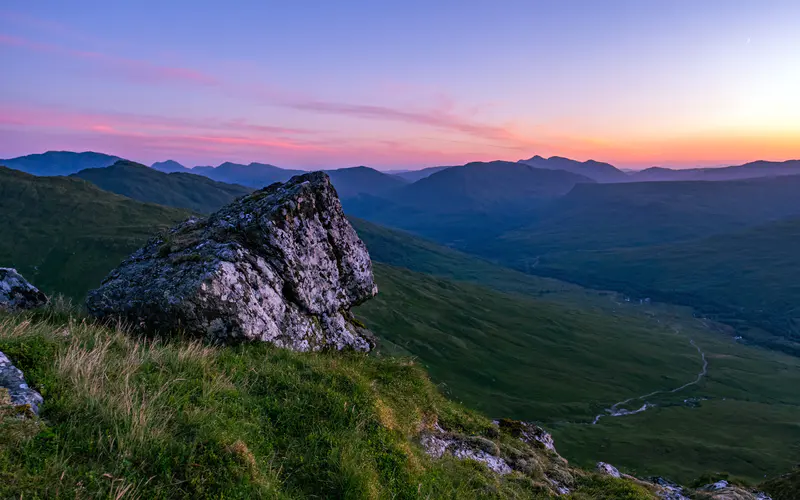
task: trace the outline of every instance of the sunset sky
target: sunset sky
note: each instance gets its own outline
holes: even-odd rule
[[[713,0],[549,1],[520,0],[282,1],[141,0],[134,2],[63,0],[2,0],[0,14],[0,159],[48,150],[101,151],[147,163],[173,158],[189,166],[254,161],[301,168],[366,165],[381,169],[410,168],[496,159],[516,160],[537,154],[606,161],[623,168],[736,164],[759,159],[782,160],[800,157],[800,1]]]

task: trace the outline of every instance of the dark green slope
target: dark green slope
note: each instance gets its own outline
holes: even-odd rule
[[[89,289],[97,286],[107,273],[160,228],[174,224],[188,216],[186,211],[136,201],[102,190],[82,179],[61,177],[37,177],[0,166],[0,266],[17,268],[24,276],[47,293],[59,292],[76,299],[82,298]]]
[[[136,200],[187,209],[200,213],[212,213],[237,198],[253,191],[243,186],[217,182],[203,176],[186,173],[163,173],[149,167],[125,160],[121,160],[109,167],[84,170],[72,175],[90,182],[101,188]]]
[[[118,157],[101,153],[90,152],[49,151],[41,154],[33,154],[12,159],[0,160],[0,165],[35,175],[44,176],[68,175],[89,168],[100,168],[108,166],[121,159]]]
[[[625,291],[639,297],[648,296],[659,300],[686,304],[738,326],[740,332],[747,337],[747,323],[751,323],[776,334],[774,338],[765,338],[760,335],[750,340],[800,355],[800,267],[797,260],[800,255],[800,218],[775,222],[749,229],[691,241],[634,249],[621,249],[592,252],[557,254],[541,258],[537,271],[553,276],[570,279],[588,286],[612,288]]]

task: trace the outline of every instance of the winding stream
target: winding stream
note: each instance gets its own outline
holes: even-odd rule
[[[689,382],[679,387],[669,390],[659,390],[640,396],[631,398],[618,402],[606,409],[604,414],[595,415],[592,425],[596,425],[601,418],[606,417],[617,417],[635,414],[643,412],[656,405],[645,402],[640,408],[634,410],[620,409],[619,407],[633,401],[642,400],[661,393],[675,393],[700,382],[707,373],[708,367],[708,363],[705,354],[690,337],[690,344],[697,350],[701,357],[702,363],[702,368],[695,380]]]

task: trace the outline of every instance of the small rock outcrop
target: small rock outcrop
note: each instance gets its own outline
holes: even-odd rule
[[[4,310],[13,312],[30,309],[43,306],[48,302],[47,296],[23,278],[15,269],[9,268],[0,268],[0,311]]]
[[[34,414],[38,415],[39,406],[43,401],[42,396],[37,392],[29,387],[26,382],[22,371],[15,367],[4,353],[0,351],[0,406],[6,406],[10,405],[16,407],[29,408]]]
[[[100,318],[119,318],[143,331],[180,331],[216,342],[263,341],[299,351],[351,348],[365,352],[375,346],[371,334],[353,318],[350,308],[374,296],[377,292],[367,249],[345,217],[339,199],[326,173],[316,172],[294,177],[284,184],[276,183],[237,200],[205,219],[190,219],[151,241],[133,254],[106,278],[100,288],[90,292],[86,301],[89,311]]]
[[[461,460],[470,460],[484,464],[490,470],[500,475],[515,473],[537,478],[539,487],[553,495],[562,495],[570,493],[574,478],[565,459],[556,453],[550,435],[540,427],[530,423],[506,419],[492,422],[493,427],[486,432],[496,438],[502,436],[509,438],[496,441],[480,435],[465,435],[458,432],[445,430],[437,422],[420,433],[420,444],[428,455],[437,459],[449,455]]]

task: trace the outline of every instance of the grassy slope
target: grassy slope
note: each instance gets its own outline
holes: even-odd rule
[[[751,481],[785,470],[800,460],[800,428],[795,421],[800,404],[800,362],[795,358],[732,342],[733,333],[718,325],[697,321],[684,307],[642,306],[615,302],[614,296],[506,269],[401,232],[354,219],[355,226],[375,260],[457,280],[483,284],[513,294],[503,294],[486,288],[456,283],[383,265],[375,266],[381,294],[358,310],[381,335],[420,360],[453,396],[494,415],[503,414],[536,420],[553,429],[565,456],[587,467],[600,459],[646,474],[659,474],[689,483],[702,472],[728,472]],[[687,343],[691,337],[709,356],[709,375],[700,385],[676,394],[647,399],[662,406],[634,416],[601,420],[599,425],[570,424],[559,420],[579,420],[588,410],[658,389],[672,388],[692,380],[701,366],[697,354]],[[626,395],[615,400],[613,387],[604,383],[616,375]],[[712,398],[693,409],[678,403],[692,396]],[[675,386],[665,375],[682,379]],[[640,387],[631,386],[644,374]],[[579,403],[567,403],[570,393]]]
[[[376,266],[377,279],[382,288],[381,298],[365,307],[363,315],[379,326],[377,332],[396,346],[414,354],[431,367],[438,382],[446,381],[452,394],[494,412],[491,400],[496,398],[509,415],[519,415],[526,411],[536,411],[529,418],[543,420],[540,415],[560,416],[577,401],[575,415],[588,415],[593,406],[610,404],[623,391],[578,364],[588,361],[596,364],[597,373],[616,368],[602,358],[609,355],[631,354],[618,368],[624,379],[621,388],[640,389],[635,373],[643,374],[645,381],[663,377],[658,368],[675,361],[664,381],[685,377],[696,369],[696,353],[669,329],[647,324],[648,316],[622,312],[611,301],[611,296],[583,291],[575,287],[510,271],[396,232],[387,242],[359,228],[378,261],[383,250],[401,248],[394,258],[407,258],[427,272],[486,284],[516,294],[509,295],[474,285],[465,285],[384,266]],[[38,245],[49,252],[55,247],[70,255],[78,245],[68,236],[77,226],[97,232],[103,224],[111,223],[106,234],[109,242],[124,242],[135,247],[146,237],[144,228],[132,232],[116,224],[117,218],[91,218],[80,209],[94,206],[71,194],[87,188],[93,200],[117,201],[98,213],[104,214],[120,209],[116,202],[129,209],[136,208],[154,216],[149,210],[160,210],[161,224],[182,213],[138,203],[100,192],[86,183],[68,179],[50,179],[67,192],[44,191],[48,202],[36,204],[37,211],[27,213],[27,230],[19,233],[14,246],[34,254]],[[461,355],[479,357],[481,349],[494,350],[510,365],[521,362],[535,370],[539,359],[544,361],[535,381],[532,375],[523,373],[521,381],[505,380],[499,363],[486,362],[485,373],[467,370],[452,361]],[[51,288],[80,296],[92,285],[83,273],[69,267],[48,274],[62,279]],[[74,254],[96,266],[107,265],[100,277],[117,263],[96,258],[106,254],[108,246],[87,248]],[[643,428],[627,444],[619,465],[637,463],[638,447],[649,437]],[[651,329],[660,332],[656,343],[665,342],[661,351],[670,353],[662,364],[654,360],[652,345],[644,346],[642,333]],[[794,456],[786,441],[772,442],[775,470]],[[40,192],[39,180],[22,175],[24,189],[12,200]],[[596,449],[588,443],[572,453],[588,463]],[[675,466],[675,459],[654,461],[654,467],[668,471]],[[61,221],[61,212],[71,213],[55,200],[69,199],[74,215]],[[703,471],[708,463],[685,460],[680,465]],[[531,403],[531,389],[554,398]],[[560,365],[547,364],[546,355],[562,356]],[[548,297],[548,303],[535,302],[522,294]],[[38,241],[30,231],[33,227],[47,237]],[[637,363],[631,363],[639,350],[647,355]],[[596,353],[581,344],[585,339],[596,346]],[[746,378],[741,387],[758,391]],[[567,373],[573,386],[558,381]],[[593,378],[585,389],[578,382]],[[677,429],[691,436],[692,428]],[[750,420],[764,418],[756,412]],[[775,383],[776,392],[785,387]],[[559,390],[568,391],[558,399]],[[159,225],[152,218],[149,226]],[[51,206],[51,212],[40,211]],[[592,338],[591,332],[602,332]],[[464,345],[474,348],[466,352]]]
[[[714,236],[700,240],[636,249],[623,249],[575,254],[556,255],[542,258],[539,271],[558,277],[574,279],[581,284],[619,289],[631,294],[691,305],[708,314],[714,314],[738,326],[744,335],[752,340],[800,355],[800,268],[795,264],[800,250],[800,218],[777,222],[738,232]],[[748,322],[772,331],[785,333],[788,338],[756,336],[756,332],[746,332]]]
[[[46,402],[42,407],[44,422],[21,421],[0,412],[0,497],[38,498],[545,498],[547,489],[544,476],[571,478],[575,499],[608,498],[652,498],[646,491],[630,482],[569,470],[554,456],[495,429],[487,419],[443,398],[418,366],[405,360],[369,357],[362,354],[302,354],[255,344],[236,347],[214,348],[180,340],[141,342],[124,333],[103,328],[63,314],[35,318],[0,316],[0,348],[25,370],[30,383],[41,390]],[[419,431],[438,422],[451,432],[477,436],[504,455],[530,456],[530,473],[497,476],[475,462],[428,458],[417,443]]]
[[[239,197],[249,193],[251,189],[246,187],[218,182],[203,176],[186,173],[175,173],[167,174],[133,162],[122,160],[107,168],[96,168],[83,170],[73,175],[90,182],[107,191],[113,192],[140,201],[187,209],[200,213],[211,213]]]
[[[57,292],[79,299],[90,289],[97,286],[106,274],[161,227],[165,227],[185,218],[189,214],[181,210],[137,202],[99,189],[84,180],[59,177],[40,178],[0,167],[0,266],[17,268],[25,277],[48,293]]]

